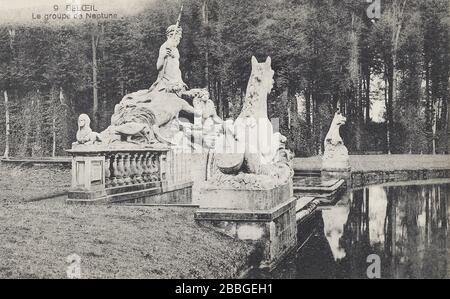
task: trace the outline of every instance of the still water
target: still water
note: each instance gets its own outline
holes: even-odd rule
[[[450,201],[449,196],[450,182],[418,182],[413,185],[405,185],[395,184],[369,187],[352,191],[343,197],[336,206],[319,211],[313,220],[314,228],[304,245],[299,249],[296,257],[288,261],[271,274],[278,278],[367,278],[368,267],[373,264],[373,260],[367,261],[368,256],[375,254],[379,257],[381,278],[450,278]]]

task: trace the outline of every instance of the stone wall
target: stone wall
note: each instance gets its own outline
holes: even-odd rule
[[[392,182],[397,182],[416,181],[432,179],[445,178],[450,178],[450,169],[422,169],[420,170],[406,170],[384,171],[352,172],[350,182],[351,188],[355,188],[362,187],[370,185],[380,184]]]

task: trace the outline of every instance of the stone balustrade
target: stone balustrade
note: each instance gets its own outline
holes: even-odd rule
[[[139,152],[125,151],[126,152],[105,153],[105,184],[106,188],[110,188],[120,186],[127,186],[151,182],[164,181],[166,174],[165,170],[161,168],[161,160],[166,160],[166,154],[162,152],[151,152],[143,151]]]
[[[178,188],[187,188],[192,186],[189,170],[189,158],[186,153],[168,148],[143,148],[135,147],[112,149],[103,149],[97,146],[80,146],[68,151],[72,156],[72,185],[69,195],[69,200],[80,201],[125,201],[138,199],[173,191]]]

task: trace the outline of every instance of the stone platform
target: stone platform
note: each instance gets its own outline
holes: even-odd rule
[[[364,186],[379,184],[384,184],[394,182],[417,181],[421,181],[433,179],[441,179],[450,178],[450,165],[448,169],[427,169],[405,170],[381,171],[365,171],[352,172],[351,177],[351,188],[360,188]]]
[[[296,201],[296,219],[297,225],[301,224],[314,214],[320,204],[322,199],[316,197],[307,196],[303,197],[298,197]]]
[[[275,267],[277,263],[295,249],[296,243],[296,205],[297,201],[292,192],[292,183],[267,190],[251,190],[211,189],[202,189],[199,201],[201,207],[195,214],[195,220],[200,224],[225,234],[231,237],[256,243],[261,257],[260,268],[271,269]]]
[[[338,200],[340,195],[346,191],[346,181],[342,179],[327,179],[321,178],[314,177],[310,178],[303,178],[299,180],[296,180],[294,187],[294,192],[297,197],[313,197],[322,199],[320,205],[332,205]]]
[[[269,210],[291,198],[292,190],[292,184],[287,184],[273,189],[265,190],[241,190],[220,188],[214,188],[208,187],[204,188],[199,192],[198,203],[203,209],[214,209],[241,210],[261,211]]]

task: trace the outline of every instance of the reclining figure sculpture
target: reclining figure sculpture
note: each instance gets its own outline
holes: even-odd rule
[[[178,119],[179,113],[183,111],[195,116],[202,116],[205,112],[195,108],[186,101],[186,98],[194,103],[199,101],[208,103],[213,105],[206,90],[198,89],[187,90],[187,85],[183,82],[179,65],[180,55],[177,48],[182,35],[182,30],[178,23],[168,27],[166,32],[167,40],[160,48],[157,66],[159,73],[157,80],[149,89],[141,90],[124,96],[120,103],[115,106],[114,113],[111,118],[111,125],[101,133],[95,143],[108,145],[121,142],[148,145],[173,145],[174,136],[180,133],[183,129],[183,124]],[[212,115],[216,124],[222,121],[216,115]],[[205,94],[208,98],[204,99]]]

